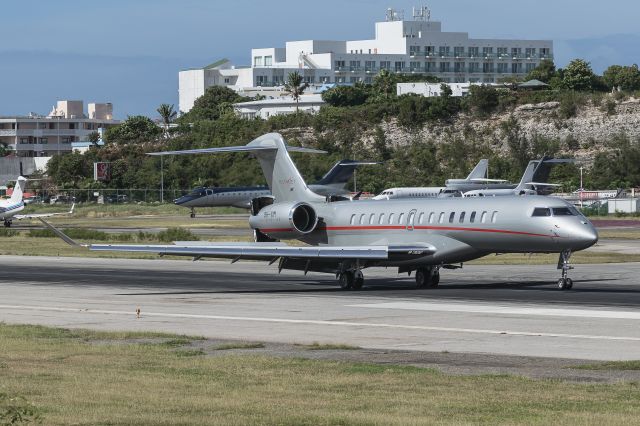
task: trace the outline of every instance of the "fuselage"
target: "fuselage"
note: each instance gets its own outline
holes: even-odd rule
[[[240,187],[218,188],[196,188],[190,193],[175,200],[174,203],[178,205],[191,208],[200,207],[232,206],[246,209],[250,208],[250,203],[252,199],[271,195],[269,188],[262,186],[254,187]]]
[[[10,219],[24,209],[24,203],[21,199],[19,202],[8,200],[0,201],[0,220],[5,220]]]
[[[460,192],[456,190],[445,187],[401,187],[397,188],[392,188],[386,189],[378,195],[372,198],[375,200],[382,200],[414,198],[434,198],[453,197],[460,196]]]
[[[323,221],[314,232],[298,238],[308,243],[316,245],[323,244],[342,246],[429,244],[437,248],[436,253],[417,260],[421,264],[436,264],[462,262],[481,257],[491,253],[556,253],[565,250],[581,250],[589,247],[597,241],[597,232],[591,223],[572,206],[563,200],[551,197],[531,196],[527,197],[454,198],[434,199],[403,199],[380,201],[367,200],[326,203],[310,203]],[[275,239],[292,238],[291,229],[262,227],[260,231]]]

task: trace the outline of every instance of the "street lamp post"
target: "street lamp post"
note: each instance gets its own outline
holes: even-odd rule
[[[164,192],[163,173],[163,160],[164,156],[162,155],[160,155],[161,161],[161,192],[160,197],[161,205],[164,201]]]

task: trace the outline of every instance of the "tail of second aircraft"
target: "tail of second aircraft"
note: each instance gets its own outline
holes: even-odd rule
[[[13,189],[13,192],[10,198],[11,202],[18,202],[22,201],[23,195],[26,185],[27,179],[22,176],[19,176],[16,181],[16,183]]]
[[[268,133],[254,140],[244,146],[198,149],[190,150],[149,153],[154,156],[165,155],[175,155],[232,152],[248,152],[254,155],[259,161],[268,184],[271,190],[276,202],[299,201],[311,202],[316,201],[323,201],[324,197],[317,195],[310,190],[290,157],[289,152],[325,153],[322,151],[300,147],[287,146],[279,133]]]
[[[486,178],[487,177],[488,163],[488,159],[481,159],[475,167],[470,173],[466,179],[466,180],[470,180]]]

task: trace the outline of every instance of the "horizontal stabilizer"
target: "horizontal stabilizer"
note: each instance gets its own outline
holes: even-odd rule
[[[507,180],[499,179],[480,178],[473,178],[469,180],[472,182],[485,182],[502,183],[507,182]]]
[[[528,182],[524,185],[538,186],[559,187],[563,185],[560,184],[545,183],[537,182]]]

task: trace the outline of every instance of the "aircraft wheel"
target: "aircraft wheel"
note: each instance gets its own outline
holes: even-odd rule
[[[568,278],[567,277],[565,286],[567,290],[571,290],[573,285],[573,282],[571,278]]]
[[[364,284],[364,277],[361,271],[357,271],[354,276],[354,278],[352,286],[353,289],[358,290],[362,289],[362,288]]]
[[[195,213],[191,213],[190,215],[190,219],[191,217],[192,219],[196,217]]]
[[[4,226],[8,228],[11,227],[12,222],[10,221],[5,220],[4,222]]]
[[[430,273],[427,269],[423,268],[418,268],[416,271],[415,276],[416,284],[417,288],[422,288],[426,287],[430,285]]]
[[[440,280],[440,275],[439,271],[434,271],[433,275],[431,277],[431,287],[438,287]]]
[[[353,286],[354,280],[354,276],[352,272],[344,272],[339,275],[339,284],[342,290],[350,290]]]
[[[569,290],[573,287],[573,283],[572,279],[568,278],[560,278],[557,283],[559,289],[562,290]]]

